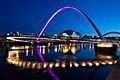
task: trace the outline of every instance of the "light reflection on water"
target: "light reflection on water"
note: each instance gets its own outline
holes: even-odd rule
[[[54,66],[59,67],[61,63],[61,67],[64,68],[66,66],[64,61],[69,61],[86,60],[92,60],[96,59],[95,53],[94,50],[94,45],[92,44],[85,44],[87,45],[81,44],[75,44],[69,43],[71,44],[65,44],[53,45],[47,46],[43,45],[39,46],[38,50],[41,52],[46,61],[54,61],[48,64],[47,62],[42,65],[41,67],[41,63],[42,64],[40,59],[36,51],[36,47],[30,46],[21,46],[23,47],[19,46],[15,46],[10,49],[14,49],[8,52],[8,58],[14,58],[12,59],[16,58],[18,60],[24,60],[22,61],[15,61],[13,62],[16,66],[17,65],[29,68],[31,66],[33,70],[36,66],[38,68],[36,69],[41,69],[43,66],[43,69],[47,69],[45,68],[49,65],[50,69],[51,68]],[[105,68],[107,67],[102,68],[107,72],[106,77],[104,74],[104,78],[106,78],[107,75],[111,69],[110,66],[109,67]],[[77,67],[80,65],[76,62],[70,62],[70,66],[71,68],[74,64],[75,67]],[[87,63],[81,63],[81,65],[86,66],[86,64],[90,66],[94,65],[93,64],[89,62],[85,62]],[[92,67],[93,69],[94,73],[95,72],[94,76],[99,74],[99,76],[103,76],[103,74],[98,73],[94,71],[95,68],[96,70],[96,67]],[[78,73],[73,67],[74,72],[70,70],[72,72],[76,74],[77,76],[78,74]],[[56,74],[60,76],[59,72],[59,70],[55,70]],[[80,75],[84,75],[82,74],[87,73],[87,71],[86,72],[82,71],[84,72],[79,72]],[[102,79],[94,78],[96,79],[91,79],[94,80],[104,80]],[[60,73],[65,74],[66,72],[61,70],[61,72]],[[118,48],[117,56],[118,54],[119,56],[119,53],[120,49]],[[98,62],[93,63],[99,66],[99,62],[98,64]],[[82,69],[78,68],[78,70],[80,69],[81,71],[81,69],[85,70],[87,69],[80,68]],[[102,62],[101,64],[106,64],[106,62]],[[103,71],[100,67],[99,67],[100,69],[101,70],[97,72]],[[56,61],[56,63],[52,63],[55,61]],[[59,61],[62,61],[60,64]],[[34,61],[35,63],[31,62]],[[90,69],[88,68],[87,68],[88,70]],[[90,74],[93,76],[91,73]],[[111,62],[110,64],[112,64]],[[64,70],[66,69],[62,69]],[[67,74],[69,74],[68,72]],[[36,61],[38,62],[35,62]]]
[[[37,48],[42,54],[46,61],[56,61],[60,60],[60,61],[64,60],[62,61],[66,60],[64,61],[75,60],[85,60],[96,59],[94,50],[93,46],[89,47],[89,46],[84,47],[82,43],[82,45],[80,44],[73,44],[69,43],[71,44],[64,44],[54,45],[48,46],[42,45],[38,47],[40,48]],[[19,55],[21,59],[33,60],[37,60],[40,61],[39,57],[36,51],[36,47],[26,46],[28,47],[24,46],[25,47],[21,46],[23,47],[19,46],[13,46],[11,49],[13,50],[9,51],[9,53],[13,53],[14,54],[16,50],[17,55]],[[87,43],[86,45],[88,45]]]

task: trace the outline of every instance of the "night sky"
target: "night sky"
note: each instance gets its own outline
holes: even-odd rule
[[[73,6],[81,10],[89,16],[93,22],[97,25],[99,29],[103,34],[110,31],[120,31],[120,0],[0,0],[0,33],[6,33],[12,31],[18,31],[24,33],[34,33],[38,34],[39,32],[42,28],[51,15],[60,8],[66,6]],[[71,9],[67,9],[59,13],[51,22],[47,27],[44,32],[46,34],[53,34],[57,33],[58,34],[63,31],[68,29],[73,30],[79,32],[83,35],[86,34],[90,34],[95,35],[96,33],[92,27],[86,19],[77,12]]]

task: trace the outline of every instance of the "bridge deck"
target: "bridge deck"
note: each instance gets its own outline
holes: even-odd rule
[[[117,64],[113,66],[112,70],[109,75],[107,79],[105,80],[120,80],[120,59]]]

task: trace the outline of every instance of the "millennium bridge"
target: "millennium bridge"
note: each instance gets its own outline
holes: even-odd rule
[[[8,53],[7,62],[11,64],[13,64],[19,67],[27,68],[38,69],[48,69],[48,71],[55,80],[59,80],[59,78],[52,72],[51,68],[61,68],[70,67],[68,68],[77,67],[89,67],[94,66],[99,67],[97,66],[111,65],[115,64],[120,61],[118,60],[120,59],[116,58],[116,51],[120,44],[120,38],[118,37],[106,37],[107,35],[112,34],[116,34],[120,35],[120,33],[118,32],[109,32],[103,35],[101,33],[97,27],[88,16],[79,9],[76,8],[71,6],[67,6],[59,9],[51,16],[43,27],[38,36],[39,37],[20,37],[16,36],[12,37],[7,37],[3,40],[1,40],[0,44],[3,48],[5,45],[5,49],[10,50]],[[92,39],[90,38],[71,39],[67,40],[69,39],[51,38],[41,38],[41,36],[48,25],[53,18],[59,13],[67,9],[71,9],[76,11],[82,15],[92,26],[95,30],[99,37],[99,38]],[[40,48],[42,45],[44,50],[46,44],[49,48],[50,45],[59,44],[57,43],[62,44],[70,44],[66,46],[62,46],[64,47],[63,50],[65,50],[65,53],[69,51],[72,44],[73,43],[79,43],[82,48],[87,47],[88,44],[90,44],[91,48],[94,48],[96,53],[97,59],[93,60],[74,60],[72,61],[71,59],[75,58],[70,56],[69,55],[70,61],[46,61],[43,57],[44,54],[41,51],[40,53]],[[36,49],[39,56],[41,60],[42,61],[25,61],[21,59],[20,58],[19,53],[20,52],[15,50],[24,49],[25,49],[27,53],[29,48],[28,46],[26,48],[26,45],[33,46],[36,46]],[[73,54],[75,49],[71,50],[72,52],[73,50]],[[20,45],[21,47],[16,47]],[[33,49],[32,47],[31,49]]]

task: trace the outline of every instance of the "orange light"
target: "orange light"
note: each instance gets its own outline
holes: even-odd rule
[[[99,43],[98,42],[97,47],[112,47],[114,45],[111,43]]]

